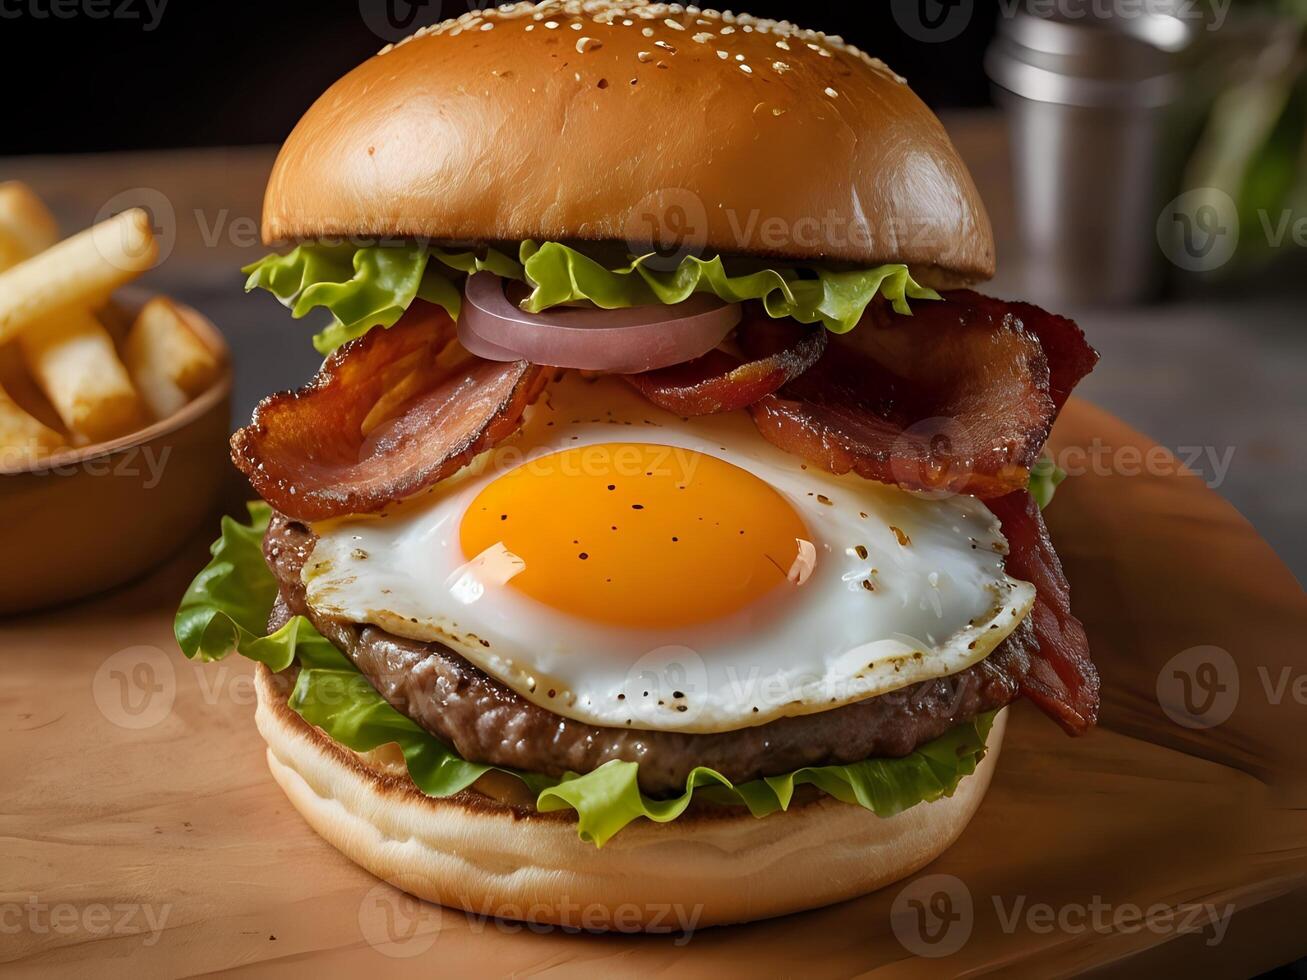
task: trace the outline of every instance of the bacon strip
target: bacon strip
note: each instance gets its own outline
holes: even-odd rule
[[[1070,319],[1050,313],[1032,304],[999,300],[967,289],[945,294],[945,301],[970,308],[976,315],[988,318],[990,322],[1019,327],[1036,336],[1046,356],[1050,371],[1049,394],[1059,415],[1074,389],[1097,365],[1100,355],[1087,341],[1082,330]]]
[[[1069,585],[1037,504],[1026,490],[987,502],[990,509],[998,516],[1011,548],[1005,564],[1010,576],[1034,583],[1038,594],[1028,622],[1031,629],[1014,638],[1025,637],[1026,669],[1020,681],[1022,693],[1071,734],[1083,734],[1097,722],[1101,682],[1089,655],[1088,640],[1081,622],[1071,613]]]
[[[754,333],[767,332],[770,349],[768,353],[746,362],[719,349],[695,360],[671,367],[641,374],[625,376],[625,380],[656,405],[679,416],[688,417],[724,413],[743,409],[778,390],[813,367],[826,350],[828,333],[822,326],[806,328],[794,321],[772,321],[758,304],[750,304],[749,317],[739,330]]]
[[[915,304],[913,317],[896,315],[886,307],[874,308],[854,332],[830,346],[815,367],[750,408],[760,431],[769,441],[837,474],[852,473],[912,490],[966,493],[990,500],[1023,489],[1054,422],[1072,389],[1095,366],[1098,356],[1075,323],[1026,304],[1003,303],[965,290],[946,294],[943,301]],[[740,342],[751,357],[773,354],[775,340],[755,330],[741,329]]]
[[[549,379],[544,369],[525,362],[496,363],[469,356],[454,341],[457,329],[440,309],[419,302],[391,329],[376,329],[335,351],[312,383],[297,391],[271,396],[260,403],[251,424],[232,437],[233,461],[267,502],[293,519],[310,521],[377,510],[438,483],[518,430],[525,409],[538,397]]]

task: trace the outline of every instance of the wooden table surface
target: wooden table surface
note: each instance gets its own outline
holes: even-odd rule
[[[1254,531],[1196,477],[1173,469],[1166,475],[1091,474],[1063,486],[1049,516],[1104,683],[1102,725],[1086,739],[1070,739],[1028,703],[1015,705],[990,794],[957,845],[910,881],[829,909],[753,925],[658,937],[598,936],[526,928],[412,902],[350,863],[311,831],[272,782],[254,724],[250,665],[237,657],[216,665],[188,664],[171,645],[171,615],[185,582],[204,559],[200,541],[148,580],[75,609],[9,620],[0,632],[0,975],[135,977],[229,972],[240,976],[481,975],[729,976],[924,977],[1003,970],[1033,977],[1093,970],[1132,976],[1248,976],[1307,954],[1307,762],[1301,750],[1307,704],[1293,695],[1307,679],[1307,597]],[[1104,443],[1147,454],[1153,443],[1084,402],[1072,401],[1053,438],[1057,449]],[[1178,669],[1202,680],[1188,658],[1213,646],[1228,652],[1215,662],[1222,693],[1196,730],[1176,723]],[[950,912],[924,922],[913,913],[912,901]]]
[[[1122,309],[1058,309],[1077,318],[1104,356],[1102,367],[1081,386],[1080,393],[1175,451],[1251,520],[1303,582],[1307,582],[1307,494],[1294,491],[1307,481],[1307,334],[1302,328],[1304,291],[1297,296],[1236,295]],[[239,268],[264,254],[257,232],[264,185],[276,151],[272,147],[53,158],[0,158],[0,179],[25,179],[46,196],[67,230],[83,227],[101,213],[129,202],[150,204],[173,247],[148,282],[187,301],[211,317],[230,337],[238,367],[234,421],[246,419],[259,396],[301,383],[316,366],[305,323],[294,323],[269,295],[243,296]],[[999,276],[987,291],[1013,298],[1022,296],[1023,265],[1015,234],[1006,131],[998,115],[982,112],[953,115],[945,120],[976,179],[992,217],[999,249]]]

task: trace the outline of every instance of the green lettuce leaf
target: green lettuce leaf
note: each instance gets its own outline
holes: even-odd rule
[[[690,774],[684,794],[668,800],[652,800],[639,791],[637,763],[613,761],[590,773],[559,779],[467,762],[445,743],[390,706],[356,667],[303,617],[294,617],[281,629],[267,636],[266,625],[277,595],[276,581],[264,561],[261,544],[270,519],[270,508],[262,502],[249,504],[250,524],[224,517],[221,538],[211,547],[212,559],[187,590],[175,621],[176,639],[187,657],[213,662],[235,651],[278,672],[298,663],[301,670],[289,701],[291,708],[336,741],[361,753],[392,743],[399,746],[415,784],[429,796],[443,798],[461,791],[494,768],[520,779],[536,797],[542,813],[570,808],[576,811],[580,838],[600,847],[635,819],[670,822],[685,812],[697,791],[715,803],[744,806],[759,819],[789,807],[797,788],[808,784],[846,803],[889,817],[915,805],[951,795],[962,778],[972,773],[983,756],[993,714],[977,717],[903,759],[875,759],[852,765],[809,768],[736,786],[714,770],[701,768]]]
[[[872,269],[836,273],[817,266],[770,268],[740,276],[728,276],[721,256],[706,261],[687,255],[675,270],[660,272],[648,267],[652,256],[641,256],[622,268],[610,269],[569,247],[553,242],[541,245],[528,241],[521,246],[521,256],[528,282],[536,288],[522,306],[529,312],[538,312],[563,304],[587,299],[604,310],[654,304],[675,305],[697,293],[711,293],[728,302],[761,301],[772,318],[791,318],[806,324],[821,322],[834,333],[847,333],[855,327],[876,295],[883,294],[899,313],[910,314],[909,299],[940,299],[937,293],[914,282],[905,265],[885,265]]]
[[[525,281],[526,275],[522,264],[499,251],[494,249],[487,249],[484,256],[472,251],[456,253],[439,249],[432,249],[432,255],[450,269],[470,275],[476,272],[487,271],[506,279]]]
[[[743,805],[760,818],[789,808],[797,788],[809,784],[847,804],[858,805],[887,818],[919,804],[951,795],[963,777],[972,774],[983,755],[994,714],[980,716],[901,759],[874,759],[851,765],[809,768],[736,786],[715,770],[700,767],[690,774],[684,794],[668,800],[652,800],[637,787],[638,764],[613,761],[586,775],[570,775],[560,780],[464,761],[452,748],[389,705],[353,666],[345,670],[302,670],[290,700],[291,708],[339,743],[361,753],[392,743],[399,745],[414,783],[427,795],[443,799],[467,788],[488,771],[499,771],[517,777],[537,796],[537,807],[542,813],[570,808],[576,812],[580,839],[601,846],[633,821],[642,818],[665,824],[686,812],[696,792],[703,790],[714,803]]]
[[[1046,509],[1051,504],[1057,489],[1066,479],[1068,474],[1058,466],[1050,457],[1045,456],[1040,458],[1031,470],[1030,492],[1041,510]]]
[[[262,555],[262,541],[270,519],[271,509],[265,502],[249,503],[250,524],[242,524],[226,516],[222,522],[222,535],[211,547],[212,559],[187,589],[175,618],[174,636],[187,657],[208,662],[222,659],[235,651],[276,671],[284,670],[296,661],[317,666],[350,666],[350,662],[303,617],[296,617],[271,635],[267,633],[267,622],[277,595],[277,584]]]
[[[334,322],[314,338],[315,347],[324,355],[375,326],[391,327],[416,298],[441,306],[456,320],[461,312],[461,293],[450,276],[485,271],[526,283],[533,289],[522,308],[536,314],[560,305],[588,301],[603,309],[683,302],[696,293],[711,293],[731,303],[760,300],[772,318],[792,318],[807,324],[820,322],[835,333],[848,333],[861,319],[869,303],[882,294],[899,313],[910,314],[909,299],[939,299],[938,293],[915,282],[904,265],[891,264],[863,270],[831,271],[816,265],[787,265],[731,276],[720,257],[707,260],[687,256],[674,270],[661,271],[651,268],[652,256],[635,257],[627,264],[613,269],[561,243],[527,241],[520,244],[518,261],[497,250],[454,252],[418,244],[355,248],[344,245],[300,245],[285,256],[272,255],[246,267],[247,291],[259,288],[273,292],[299,319],[318,307],[330,311]]]
[[[325,356],[345,342],[362,335],[375,326],[389,327],[398,321],[416,297],[442,307],[456,320],[461,310],[462,295],[448,273],[449,266],[430,262],[431,251],[422,245],[372,247],[355,249],[349,246],[300,245],[285,256],[272,255],[245,267],[247,292],[257,288],[268,290],[289,307],[296,320],[321,307],[333,315],[333,323],[313,338],[316,349]]]
[[[539,793],[536,807],[544,813],[569,807],[577,812],[580,838],[601,846],[634,819],[643,818],[665,824],[684,814],[697,790],[715,803],[744,805],[758,819],[789,808],[797,788],[808,784],[847,804],[860,806],[886,818],[923,803],[950,796],[964,777],[973,774],[983,756],[995,713],[988,713],[961,725],[904,758],[868,760],[850,765],[805,768],[786,775],[735,785],[713,769],[699,768],[690,773],[684,795],[666,800],[652,800],[640,793],[637,782],[638,764],[614,761],[586,775],[569,777]]]
[[[407,717],[390,706],[371,686],[363,675],[351,664],[341,669],[306,669],[301,671],[290,697],[289,705],[307,721],[328,733],[332,739],[357,752],[368,752],[392,742],[400,747],[412,778],[429,796],[448,797],[470,786],[494,767],[466,762],[443,742],[428,734]]]

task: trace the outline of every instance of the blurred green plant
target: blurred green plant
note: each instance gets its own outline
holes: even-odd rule
[[[1307,21],[1307,0],[1278,0],[1277,6],[1286,14],[1297,17],[1301,20]]]
[[[1185,186],[1219,188],[1235,201],[1240,219],[1240,245],[1236,260],[1223,274],[1245,274],[1295,251],[1300,259],[1303,250],[1294,248],[1292,224],[1307,218],[1307,0],[1236,0],[1231,22],[1235,26],[1234,58],[1218,44],[1214,55],[1230,73],[1230,82],[1217,98],[1187,172]]]

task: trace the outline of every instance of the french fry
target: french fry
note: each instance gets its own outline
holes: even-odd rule
[[[16,182],[0,183],[0,271],[7,269],[50,247],[58,241],[58,228],[55,220],[43,203],[26,185]]]
[[[0,469],[29,464],[66,444],[62,434],[27,410],[31,403],[45,402],[26,374],[16,350],[0,347]],[[26,185],[16,182],[0,183],[0,271],[7,269],[50,247],[59,240],[57,223],[43,203]],[[21,404],[8,390],[13,388],[29,404]]]
[[[21,466],[33,462],[63,446],[66,442],[61,434],[47,427],[20,407],[4,389],[0,387],[0,470]]]
[[[62,423],[58,414],[28,372],[23,353],[17,341],[0,347],[0,385],[21,408],[48,428],[62,432]]]
[[[16,181],[0,183],[0,236],[11,245],[14,258],[11,265],[51,248],[59,241],[59,229],[55,219],[38,196],[26,185]],[[0,269],[7,268],[0,259]]]
[[[158,254],[158,244],[153,235],[147,212],[132,208],[0,273],[0,344],[22,333],[40,321],[49,321],[57,314],[95,308],[103,304],[115,289],[133,280],[153,266]],[[73,321],[80,319],[82,314],[71,313],[67,319]]]
[[[0,271],[7,269],[25,260],[29,255],[18,240],[0,226]]]
[[[172,301],[164,297],[157,297],[146,304],[133,325],[124,346],[124,362],[141,395],[157,419],[168,418],[210,386],[218,373],[218,361],[206,344],[194,333]]]
[[[142,427],[145,422],[145,413],[140,399],[106,329],[87,311],[73,308],[58,311],[47,320],[32,324],[20,336],[20,343],[28,369],[59,415],[75,442],[85,444],[108,441]]]

